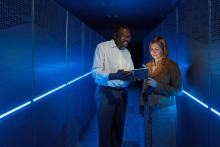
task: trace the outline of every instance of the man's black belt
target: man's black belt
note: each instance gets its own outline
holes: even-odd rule
[[[107,89],[115,90],[120,91],[126,90],[126,88],[122,87],[113,87],[107,86],[99,85],[100,88]]]

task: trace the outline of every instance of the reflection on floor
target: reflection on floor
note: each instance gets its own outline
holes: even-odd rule
[[[144,147],[144,123],[143,116],[142,118],[139,114],[139,107],[140,93],[140,89],[136,88],[130,88],[128,93],[129,95],[127,111],[126,116],[125,130],[124,134],[123,145],[122,147]],[[97,120],[96,116],[95,116],[88,127],[87,131],[83,136],[79,144],[79,147],[98,147],[98,133]]]

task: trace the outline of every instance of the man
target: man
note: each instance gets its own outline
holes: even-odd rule
[[[126,48],[131,38],[130,29],[124,25],[120,25],[116,30],[113,37],[113,40],[108,41],[98,44],[96,48],[92,70],[93,77],[94,77],[97,84],[96,95],[96,102],[98,122],[99,136],[99,147],[120,147],[122,143],[124,126],[126,109],[127,105],[127,92],[125,88],[129,85],[128,79],[131,74],[130,70],[133,70],[134,68],[130,53]]]

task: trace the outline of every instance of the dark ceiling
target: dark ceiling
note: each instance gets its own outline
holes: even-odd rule
[[[159,23],[165,18],[167,14],[173,10],[177,5],[180,0],[77,0],[54,0],[63,6],[72,13],[107,39],[110,39],[112,35],[112,29],[115,25],[121,23],[126,24],[131,27],[132,33],[132,39],[133,43],[137,42],[141,42],[146,35]]]

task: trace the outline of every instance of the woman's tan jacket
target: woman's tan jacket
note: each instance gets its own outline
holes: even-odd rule
[[[155,80],[156,80],[157,84],[156,88],[149,94],[148,95],[146,91],[149,90],[148,86],[144,86],[147,84],[143,84],[142,90],[141,101],[141,106],[144,106],[145,102],[147,102],[147,104],[152,106],[157,105],[170,105],[175,104],[175,96],[180,96],[182,93],[182,83],[181,74],[178,65],[173,61],[167,58],[163,58],[161,62],[157,67],[153,73],[153,67],[155,64],[154,60],[146,64],[149,70],[149,76]]]

